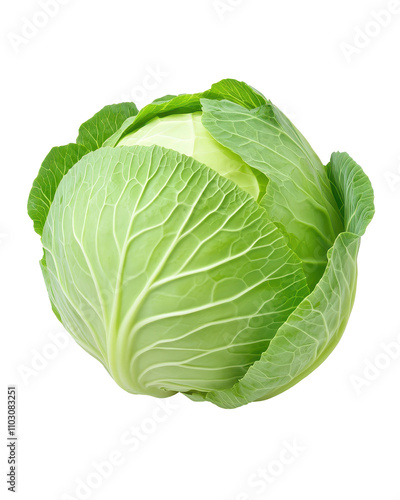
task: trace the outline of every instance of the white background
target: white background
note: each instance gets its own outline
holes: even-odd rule
[[[6,456],[6,428],[5,409],[7,384],[19,384],[19,469],[18,498],[25,500],[86,499],[250,500],[329,499],[399,500],[400,432],[400,322],[399,318],[400,246],[400,70],[400,6],[395,14],[381,13],[396,5],[388,0],[268,0],[142,0],[63,0],[51,18],[46,18],[39,0],[2,1],[0,9],[1,29],[1,153],[0,182],[1,383],[2,471]],[[170,408],[158,410],[161,400],[127,394],[114,383],[102,366],[71,341],[58,348],[51,335],[66,343],[68,338],[52,313],[39,267],[42,247],[25,210],[28,193],[42,160],[51,147],[76,140],[78,126],[105,105],[133,98],[140,107],[161,95],[198,92],[224,77],[240,78],[258,89],[287,113],[326,163],[333,150],[347,151],[366,171],[375,189],[377,214],[363,239],[359,259],[359,283],[355,306],[344,337],[329,359],[301,383],[278,397],[234,410],[224,410],[207,403],[194,403],[179,394],[170,400]],[[108,460],[119,452],[119,462],[105,479],[95,474],[97,464]],[[32,21],[43,26],[27,33],[26,25]],[[281,454],[293,442],[298,451]],[[4,472],[0,491],[6,491]],[[378,11],[381,25],[374,21]],[[391,357],[384,351],[392,347]]]

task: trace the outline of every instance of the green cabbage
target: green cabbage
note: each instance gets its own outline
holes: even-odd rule
[[[334,153],[325,167],[300,132],[269,100],[242,82],[224,79],[202,94],[166,96],[138,111],[132,102],[107,106],[81,126],[76,143],[52,149],[42,164],[29,196],[28,210],[45,251],[40,264],[54,313],[80,346],[100,361],[120,386],[129,392],[165,398],[179,391],[194,400],[206,400],[228,409],[254,401],[267,399],[291,387],[317,367],[335,347],[344,330],[354,302],[359,241],[374,213],[372,188],[361,168],[345,153]]]

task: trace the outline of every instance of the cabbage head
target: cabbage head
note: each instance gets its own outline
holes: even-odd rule
[[[258,91],[243,83],[226,78],[204,93],[164,96],[138,111],[133,102],[107,106],[80,127],[76,143],[53,148],[44,160],[29,196],[28,210],[44,249],[41,267],[54,313],[79,345],[100,361],[121,387],[131,393],[165,397],[181,392],[195,401],[208,401],[227,409],[275,396],[298,382],[317,367],[336,346],[346,326],[355,297],[359,241],[374,213],[372,186],[361,168],[345,153],[334,153],[326,167],[287,117]]]

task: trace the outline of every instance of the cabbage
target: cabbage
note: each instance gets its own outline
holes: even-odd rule
[[[195,401],[208,400],[224,408],[234,408],[253,401],[267,399],[291,387],[317,367],[336,346],[346,326],[355,297],[359,241],[374,213],[372,186],[361,168],[345,153],[334,153],[325,167],[300,132],[270,101],[248,85],[234,80],[223,80],[201,94],[169,96],[156,100],[140,111],[130,102],[105,107],[81,126],[76,143],[52,149],[42,164],[29,196],[28,211],[41,238],[44,252],[41,266],[53,311],[78,344],[100,361],[121,387],[131,393],[165,397],[181,392]]]

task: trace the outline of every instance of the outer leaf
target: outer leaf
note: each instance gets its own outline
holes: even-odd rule
[[[122,124],[121,128],[114,133],[105,144],[105,146],[115,147],[121,138],[139,128],[154,118],[175,114],[181,114],[195,112],[201,110],[200,100],[201,94],[183,94],[176,96],[166,96],[157,100],[141,109],[137,116],[128,119]]]
[[[52,309],[58,320],[61,322],[61,317],[55,305],[54,304],[54,299],[53,294],[47,269],[47,267],[45,255],[43,255],[43,257],[41,261],[40,260],[40,265],[45,283],[46,287],[49,297],[51,303]]]
[[[158,147],[103,148],[84,157],[61,182],[50,210],[42,237],[54,302],[65,326],[88,351],[101,360],[119,384],[129,391],[164,397],[175,391],[196,388],[203,391],[232,386],[259,357],[288,315],[309,292],[300,261],[286,244],[283,236],[253,199],[234,184],[192,158]]]
[[[71,144],[64,146],[56,147],[51,150],[43,162],[38,175],[33,184],[28,201],[28,213],[34,224],[34,230],[41,236],[43,229],[52,202],[59,183],[64,176],[88,151],[87,147],[77,144]]]
[[[93,151],[101,147],[104,143],[115,131],[119,129],[126,119],[137,114],[138,112],[136,105],[130,102],[115,104],[106,106],[103,108],[90,119],[81,125],[76,143],[86,146],[88,150]]]
[[[176,96],[168,95],[157,99],[142,109],[137,116],[127,119],[122,126],[104,145],[113,147],[126,135],[141,127],[156,117],[161,117],[173,114],[178,114],[193,113],[201,110],[201,98],[220,99],[226,99],[243,106],[248,109],[252,109],[265,103],[266,99],[257,91],[246,84],[232,79],[225,79],[212,85],[211,89],[202,93],[192,94],[184,94]]]
[[[77,143],[53,148],[44,160],[31,190],[28,202],[28,213],[34,223],[34,230],[41,235],[52,202],[59,184],[64,175],[87,153],[101,147],[106,139],[116,131],[128,117],[137,114],[137,108],[132,102],[106,106],[80,127]]]
[[[210,393],[205,399],[225,408],[233,408],[256,400],[269,398],[282,392],[298,382],[322,363],[337,344],[345,328],[353,305],[356,283],[356,259],[360,240],[354,235],[342,233],[338,238],[331,252],[326,273],[310,295],[298,307],[281,327],[260,360],[250,367],[243,379],[230,390]]]
[[[227,100],[240,105],[248,109],[256,108],[266,103],[267,101],[265,97],[258,91],[254,89],[245,83],[232,79],[224,79],[217,83],[212,85],[211,89],[204,93],[203,97],[205,98],[222,100],[221,99]]]
[[[240,156],[246,164],[260,171],[270,179],[266,195],[262,201],[272,220],[289,236],[289,244],[303,262],[310,288],[313,288],[324,272],[327,261],[326,253],[332,246],[337,236],[343,229],[342,219],[331,189],[325,169],[307,143],[286,118],[271,105],[267,104],[253,110],[248,110],[231,102],[202,99],[203,111],[202,122],[213,137],[224,146]]]
[[[322,278],[313,291],[298,307],[281,327],[263,355],[247,372],[245,376],[231,389],[205,394],[194,393],[188,396],[196,400],[205,399],[225,408],[233,408],[256,400],[269,398],[289,388],[307,375],[323,362],[337,344],[347,323],[352,307],[355,294],[357,271],[356,260],[360,242],[360,238],[373,215],[373,193],[368,179],[359,166],[346,154],[333,154],[329,169],[333,183],[337,181],[336,188],[343,198],[346,228],[352,230],[339,235],[328,255],[328,265]]]
[[[347,153],[341,153],[337,152],[332,154],[330,162],[327,167],[328,171],[328,175],[337,194],[338,198],[338,203],[342,211],[345,223],[345,230],[352,233],[362,236],[373,217],[374,213],[373,190],[369,180],[360,167]]]

